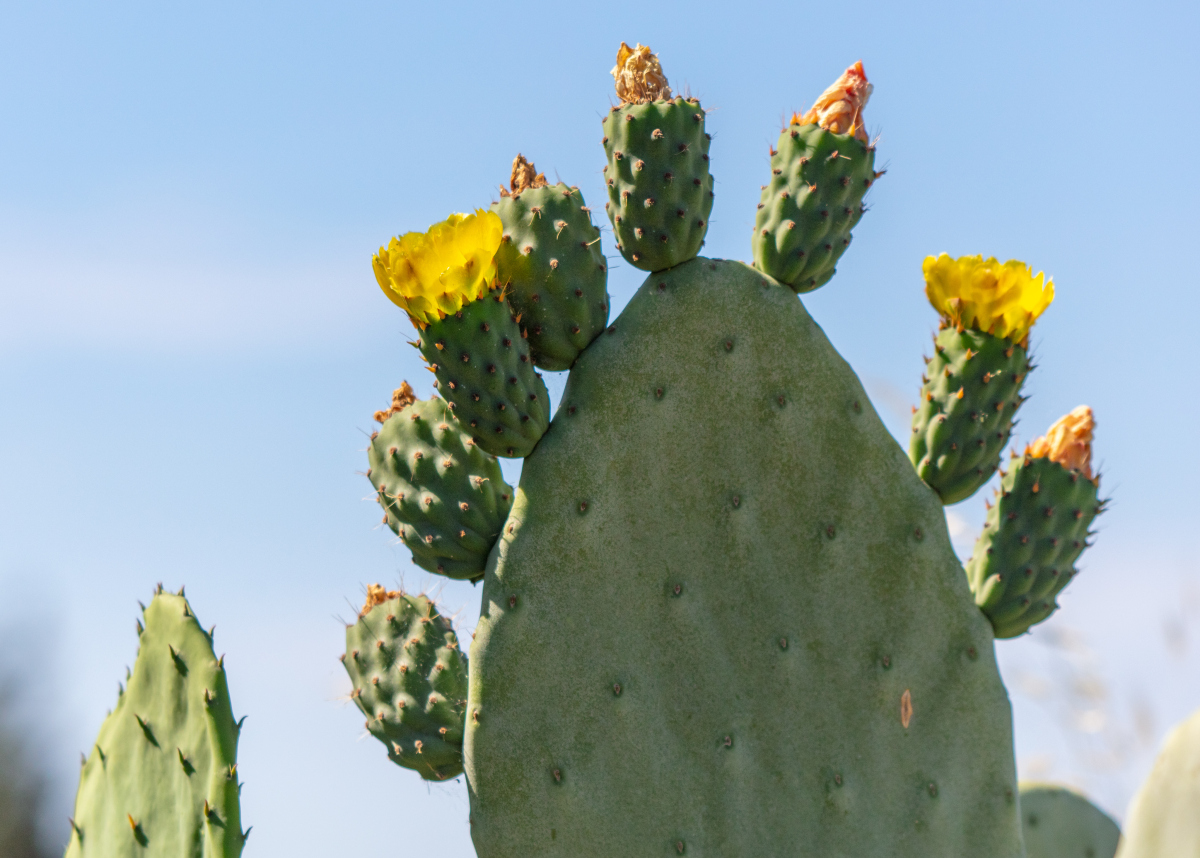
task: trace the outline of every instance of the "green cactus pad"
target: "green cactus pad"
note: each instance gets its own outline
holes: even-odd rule
[[[370,466],[367,475],[376,489],[388,525],[412,552],[414,562],[425,570],[456,579],[476,579],[482,576],[487,557],[512,506],[512,488],[505,482],[496,458],[482,451],[460,425],[443,399],[416,400],[388,418],[372,438],[368,452]]]
[[[1112,858],[1116,852],[1120,833],[1119,827],[1110,817],[1080,794],[1066,787],[1031,782],[1020,784],[1021,817],[1027,858]]]
[[[562,184],[531,188],[501,198],[490,208],[502,218],[505,236],[496,256],[499,281],[507,287],[507,296],[527,336],[532,358],[536,366],[553,371],[569,369],[579,354],[607,325],[609,300],[606,289],[607,267],[601,248],[599,229],[594,226],[579,189]]]
[[[1169,733],[1149,775],[1135,796],[1128,810],[1124,835],[1117,853],[1118,858],[1193,858],[1200,855],[1200,760],[1200,709]]]
[[[634,266],[645,271],[658,271],[673,267],[695,257],[704,241],[713,202],[713,179],[709,171],[709,136],[705,131],[705,113],[697,100],[682,97],[614,107],[604,119],[604,145],[609,163],[604,169],[609,198],[606,206],[622,256]]]
[[[450,404],[461,424],[469,429],[479,447],[492,455],[517,458],[528,456],[548,426],[550,408],[547,389],[531,363],[529,348],[507,303],[496,290],[463,307],[461,311],[431,324],[420,332],[420,351],[436,374],[438,391]]]
[[[391,592],[377,585],[371,587],[367,605],[356,623],[346,627],[346,654],[341,658],[354,686],[353,699],[367,717],[366,728],[387,747],[389,759],[429,780],[440,781],[462,774],[462,746],[468,664],[451,626],[427,597]]]
[[[1088,543],[1088,528],[1101,509],[1096,482],[1051,460],[1026,457],[1014,462],[1002,479],[995,503],[991,506],[965,571],[978,605],[991,621],[997,638],[1014,638],[1048,617],[1058,608],[1055,597],[1077,573],[1073,565]]]
[[[161,588],[144,612],[138,655],[126,688],[101,728],[97,740],[82,769],[66,858],[117,858],[151,856],[170,858],[235,858],[241,854],[246,836],[241,830],[236,755],[240,725],[233,718],[223,664],[213,653],[211,636],[201,628],[183,595],[164,594]]]
[[[838,261],[850,243],[852,230],[864,212],[863,197],[875,180],[874,147],[849,134],[837,134],[812,124],[785,127],[771,156],[772,178],[762,191],[752,239],[754,266],[801,293],[818,288],[832,278]]]
[[[1031,368],[1025,348],[1009,340],[971,329],[945,328],[936,335],[934,356],[927,362],[919,406],[913,416],[909,456],[920,477],[949,505],[967,499],[989,480],[998,468],[1002,451],[1010,436],[1016,412],[1023,400],[1020,394],[1024,379]]]
[[[575,364],[551,430],[525,465],[513,510],[485,575],[482,614],[473,644],[465,753],[475,845],[481,858],[650,855],[733,858],[769,855],[1019,858],[1021,851],[1009,703],[995,664],[991,629],[975,605],[949,541],[942,507],[921,482],[873,410],[858,380],[788,288],[739,263],[700,258],[647,279],[623,313]]]

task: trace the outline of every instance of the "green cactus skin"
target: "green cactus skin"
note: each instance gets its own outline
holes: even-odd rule
[[[479,579],[512,504],[513,489],[505,482],[496,458],[482,451],[460,425],[443,399],[436,397],[415,402],[389,417],[372,439],[368,451],[370,467],[367,474],[375,488],[388,525],[412,552],[414,563],[423,569],[454,579]]]
[[[166,594],[160,589],[144,612],[145,627],[139,621],[139,652],[127,686],[101,728],[96,742],[82,769],[66,858],[118,858],[153,855],[174,858],[235,858],[240,855],[248,832],[241,831],[236,756],[240,724],[233,719],[223,663],[213,652],[211,635],[202,629],[183,595]]]
[[[921,478],[935,491],[946,505],[957,503],[973,495],[998,469],[1001,453],[1009,439],[1017,410],[1024,400],[1020,390],[1031,367],[1026,349],[1010,340],[975,330],[945,327],[935,336],[935,353],[926,365],[920,404],[913,416],[909,457]]]
[[[1014,638],[1050,616],[1058,607],[1055,597],[1077,573],[1073,565],[1088,543],[1088,528],[1102,508],[1096,482],[1047,458],[1026,457],[1016,461],[1002,479],[995,503],[989,509],[984,526],[965,569],[977,603],[991,621],[997,638]]]
[[[1200,709],[1172,730],[1165,741],[1153,768],[1131,803],[1126,816],[1126,826],[1116,858],[1193,858],[1200,855],[1200,778]]]
[[[1113,858],[1116,852],[1120,833],[1119,827],[1110,817],[1080,794],[1066,787],[1050,784],[1023,782],[1020,786],[1020,801],[1023,832],[1027,858]]]
[[[419,350],[436,374],[438,391],[448,402],[462,425],[468,427],[480,449],[496,456],[523,458],[530,453],[548,426],[550,406],[546,387],[531,363],[529,348],[509,307],[497,290],[463,307],[461,311],[431,324],[420,332]]]
[[[834,275],[836,264],[851,241],[851,231],[864,214],[863,197],[876,178],[874,167],[875,148],[850,134],[836,134],[815,124],[785,127],[771,156],[772,178],[763,189],[752,238],[754,266],[800,293],[811,291],[826,283]]]
[[[708,154],[711,137],[705,131],[705,114],[697,99],[678,98],[614,107],[604,119],[604,146],[609,162],[604,169],[609,198],[606,207],[622,254],[629,263],[644,271],[661,271],[695,258],[704,241],[714,197]]]
[[[421,775],[426,780],[441,781],[462,774],[462,748],[468,665],[452,627],[427,597],[394,592],[383,594],[380,586],[380,594],[385,600],[370,607],[346,632],[346,654],[341,658],[354,686],[353,699],[367,718],[366,729],[386,746],[390,760]]]
[[[569,369],[579,354],[607,326],[609,299],[606,289],[607,267],[601,248],[599,228],[595,227],[579,189],[559,183],[504,196],[490,208],[502,218],[505,236],[496,256],[499,280],[508,288],[508,300],[518,315],[535,364],[545,370],[556,371]]]
[[[465,757],[475,845],[481,858],[661,855],[732,858],[772,855],[1012,858],[1022,857],[1009,703],[995,664],[991,628],[975,606],[948,537],[942,506],[920,481],[870,405],[861,384],[788,288],[739,263],[700,258],[647,279],[622,314],[574,365],[552,429],[523,467],[514,507],[485,575],[482,614],[472,648]]]

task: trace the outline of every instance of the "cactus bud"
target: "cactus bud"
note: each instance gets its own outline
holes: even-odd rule
[[[1044,436],[1038,438],[1026,448],[1025,455],[1032,458],[1047,458],[1070,470],[1079,470],[1088,480],[1093,480],[1091,465],[1091,446],[1095,424],[1092,409],[1082,404],[1055,422]]]
[[[836,81],[819,96],[813,106],[804,114],[794,114],[790,125],[818,124],[823,129],[840,134],[850,133],[863,142],[867,142],[862,113],[874,87],[868,82],[860,60],[847,69]]]
[[[611,72],[615,80],[616,93],[623,103],[643,103],[671,98],[671,91],[658,59],[648,46],[643,46],[639,43],[635,48],[631,48],[623,41],[618,51],[616,64]]]

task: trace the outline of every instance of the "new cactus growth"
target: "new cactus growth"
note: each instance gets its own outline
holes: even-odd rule
[[[695,257],[703,243],[713,202],[713,179],[709,171],[709,147],[711,136],[705,132],[705,112],[696,98],[673,97],[658,60],[648,47],[640,45],[632,49],[622,42],[613,71],[620,105],[612,108],[603,121],[603,144],[609,161],[604,169],[609,199],[606,205],[620,252],[633,266],[646,271],[664,270]]]
[[[1120,836],[1120,828],[1109,816],[1076,791],[1058,785],[1029,782],[1020,784],[1020,799],[1024,841],[1027,858],[1114,858]]]
[[[82,768],[66,858],[123,858],[129,856],[159,855],[174,858],[235,858],[240,855],[248,833],[241,830],[236,754],[241,722],[234,721],[223,665],[213,652],[211,635],[202,629],[181,590],[177,596],[160,589],[144,612],[144,628],[139,621],[139,649],[134,668]]]
[[[847,69],[819,98],[806,114],[795,114],[780,136],[777,147],[771,150],[771,180],[763,187],[751,243],[755,266],[800,293],[811,291],[826,283],[834,274],[836,264],[851,241],[851,230],[863,216],[863,197],[879,175],[874,170],[875,147],[869,142],[861,116],[872,90],[860,61]]]
[[[491,206],[503,223],[502,241],[496,255],[497,273],[528,342],[534,364],[546,370],[568,370],[582,350],[605,328],[608,319],[607,268],[600,246],[600,230],[593,225],[590,213],[578,188],[559,183],[551,186],[529,161],[519,155],[515,158],[509,189],[501,188],[501,199]]]
[[[1152,770],[1133,800],[1128,811],[1124,835],[1117,853],[1118,858],[1191,858],[1200,854],[1200,816],[1196,813],[1200,805],[1200,709],[1170,732]]]
[[[469,434],[465,433],[445,401],[438,397],[418,401],[406,381],[394,394],[392,408],[374,416],[383,426],[370,438],[368,474],[385,513],[384,521],[412,552],[414,562],[425,570],[457,579],[477,579],[482,577],[487,556],[498,536],[512,504],[512,489],[504,480],[496,458],[482,451]]]
[[[934,356],[927,361],[919,407],[914,410],[909,456],[921,477],[948,505],[967,499],[997,471],[1001,454],[1010,436],[1016,412],[1023,400],[1019,392],[1030,369],[1026,344],[1031,326],[1053,300],[1053,283],[1015,259],[1003,264],[977,256],[954,259],[944,254],[924,261],[927,298],[941,316],[941,329],[934,339]]]
[[[1055,423],[1046,435],[1033,442],[1004,476],[966,570],[977,603],[991,621],[997,637],[1008,638],[1022,634],[1031,626],[1046,619],[1058,607],[1055,597],[1076,574],[1074,564],[1088,543],[1090,525],[1103,506],[1098,497],[1099,478],[1091,473],[1091,446],[1094,422],[1091,410],[1082,405]]]
[[[533,368],[529,349],[497,280],[495,255],[503,237],[501,219],[492,212],[478,211],[472,215],[454,215],[423,233],[409,233],[380,249],[373,262],[377,281],[387,297],[407,312],[419,334],[419,349],[437,377],[439,391],[482,449],[495,456],[522,457],[530,453],[549,423],[549,402],[546,387]]]
[[[368,587],[368,598],[356,623],[347,626],[343,663],[352,681],[354,702],[367,717],[366,729],[386,746],[389,759],[401,766],[412,769],[428,780],[444,780],[462,773],[462,750],[468,659],[461,653],[454,630],[428,598],[388,590],[377,584]]]

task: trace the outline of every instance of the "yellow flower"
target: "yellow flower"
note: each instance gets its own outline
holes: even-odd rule
[[[954,259],[945,253],[937,257],[929,256],[924,260],[923,269],[928,300],[948,323],[972,328],[1012,340],[1022,345],[1026,343],[1030,328],[1054,298],[1054,284],[1041,271],[1035,276],[1027,264],[1013,259],[1002,264],[993,257],[985,260],[980,256],[967,256]]]
[[[847,69],[836,81],[819,96],[811,109],[802,115],[798,113],[793,115],[790,125],[818,124],[822,128],[837,134],[850,133],[863,142],[868,140],[863,123],[862,113],[874,88],[867,79],[860,60]]]
[[[1093,477],[1091,469],[1091,445],[1095,423],[1092,411],[1087,405],[1081,405],[1054,423],[1046,434],[1027,446],[1025,455],[1034,458],[1048,458],[1069,470],[1079,470],[1089,481]]]
[[[658,59],[648,46],[638,44],[636,48],[630,48],[626,43],[622,42],[618,52],[616,66],[609,72],[614,76],[616,92],[623,103],[643,103],[671,98],[671,91]]]
[[[496,275],[495,255],[501,241],[503,226],[498,214],[480,209],[471,215],[453,214],[445,221],[432,225],[426,233],[411,232],[392,240],[373,257],[373,266],[377,281],[387,297],[407,312],[414,325],[420,329],[458,311],[465,305],[481,297],[493,286]]]

